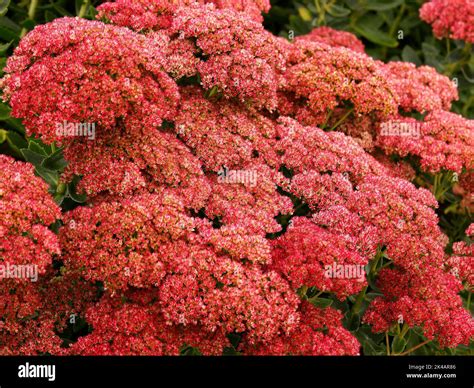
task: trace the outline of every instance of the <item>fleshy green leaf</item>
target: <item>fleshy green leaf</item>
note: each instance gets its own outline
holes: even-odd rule
[[[59,179],[59,175],[56,171],[49,170],[41,166],[36,166],[35,170],[38,175],[42,178],[51,186],[55,189],[58,183]]]
[[[333,302],[333,300],[325,298],[315,297],[308,299],[308,301],[318,308],[326,308],[330,306]]]
[[[364,9],[379,11],[384,11],[392,9],[399,6],[404,3],[404,0],[366,0]]]
[[[9,4],[10,4],[10,0],[0,0],[0,16],[4,16],[7,13]]]
[[[28,149],[21,149],[21,153],[27,162],[31,163],[36,166],[41,166],[42,163],[45,158],[45,156],[35,152]]]
[[[407,342],[405,339],[398,336],[395,336],[392,343],[392,353],[397,354],[398,354],[402,353],[405,348],[407,344]]]
[[[376,29],[369,25],[364,23],[364,19],[360,18],[352,26],[355,31],[367,39],[372,42],[383,46],[388,47],[394,48],[398,46],[398,41],[384,32],[378,29]]]
[[[64,159],[62,149],[59,149],[50,155],[43,161],[42,166],[48,169],[57,171],[61,171],[67,166],[68,162]]]

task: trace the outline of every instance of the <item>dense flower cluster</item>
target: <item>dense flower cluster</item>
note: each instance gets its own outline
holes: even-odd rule
[[[429,339],[437,339],[442,347],[452,347],[462,343],[467,345],[474,335],[474,323],[469,313],[462,306],[462,302],[457,294],[460,289],[460,284],[453,275],[431,267],[426,267],[421,275],[417,275],[397,269],[388,269],[382,270],[379,276],[379,286],[384,294],[384,298],[377,298],[371,305],[365,316],[366,322],[371,323],[375,331],[386,331],[395,322],[403,322],[411,326],[419,326],[423,328],[425,336]]]
[[[295,38],[296,41],[301,40],[306,40],[323,43],[336,47],[344,47],[358,52],[365,53],[365,48],[362,42],[354,35],[348,32],[336,30],[326,26],[322,27],[318,27],[314,29],[308,34],[299,36]]]
[[[460,173],[464,168],[470,170],[474,169],[474,120],[469,120],[457,114],[441,110],[437,110],[430,113],[425,117],[423,123],[411,118],[402,118],[398,121],[405,124],[410,129],[417,129],[410,134],[385,135],[381,132],[377,139],[377,144],[389,154],[395,153],[401,156],[413,155],[419,158],[421,167],[426,171],[435,172],[445,169]]]
[[[160,0],[118,0],[114,2],[106,2],[102,4],[97,8],[98,12],[97,19],[109,21],[116,25],[128,27],[138,31],[145,31],[165,29],[169,28],[172,22],[174,12],[181,6],[188,6],[196,3],[200,4],[213,3],[219,9],[233,9],[237,11],[242,12],[259,23],[263,21],[261,13],[270,11],[270,0]]]
[[[12,114],[23,118],[29,134],[38,135],[46,142],[70,140],[57,128],[65,123],[94,123],[100,131],[108,132],[122,124],[130,132],[143,127],[155,128],[161,125],[162,121],[173,117],[179,95],[177,86],[169,76],[162,70],[165,59],[152,41],[125,28],[77,18],[62,18],[38,27],[21,42],[10,59],[5,70],[8,74],[3,80],[4,98],[8,99],[13,109]]]
[[[66,265],[77,270],[81,269],[85,278],[94,281],[100,280],[104,282],[105,287],[112,290],[159,285],[166,273],[166,263],[158,252],[165,242],[185,237],[194,227],[193,219],[183,214],[183,204],[173,196],[164,192],[160,194],[145,194],[141,196],[135,196],[122,202],[104,202],[92,208],[80,207],[66,214],[64,218],[65,226],[61,230],[60,236]]]
[[[420,17],[428,23],[432,25],[434,35],[439,38],[448,37],[454,39],[464,40],[468,42],[474,42],[474,5],[471,0],[431,0],[424,3],[420,10]]]
[[[114,134],[98,135],[94,142],[76,142],[70,145],[65,151],[65,157],[70,162],[62,179],[67,179],[75,174],[83,176],[78,188],[84,190],[91,199],[98,200],[116,195],[122,197],[137,193],[148,191],[152,192],[164,186],[176,191],[188,207],[201,209],[210,190],[205,188],[210,185],[205,180],[200,161],[172,134],[152,129],[142,129],[138,137],[125,133],[121,137]],[[193,188],[198,185],[202,188],[198,192]]]
[[[309,40],[297,40],[287,54],[287,67],[282,80],[281,90],[289,95],[285,96],[280,104],[280,108],[283,114],[293,115],[301,122],[308,125],[326,124],[329,113],[349,103],[356,114],[375,114],[387,117],[397,111],[397,103],[396,94],[391,88],[377,62],[366,55],[343,47],[333,47]]]
[[[471,224],[466,231],[466,235],[470,240],[469,242],[464,241],[460,241],[453,244],[454,255],[449,258],[447,265],[452,273],[466,283],[468,289],[474,285],[474,246],[471,239],[474,237],[474,224]]]
[[[458,294],[472,291],[473,255],[469,237],[448,246],[448,237],[442,233],[436,211],[439,204],[429,191],[409,183],[420,169],[433,173],[448,169],[460,175],[453,191],[469,199],[473,192],[474,128],[471,121],[448,111],[458,95],[452,82],[432,69],[399,62],[381,63],[364,54],[364,46],[353,34],[322,27],[291,42],[271,35],[259,22],[270,6],[267,0],[220,1],[122,0],[100,5],[97,22],[66,17],[38,27],[24,37],[8,62],[2,82],[4,99],[12,105],[14,116],[23,118],[28,134],[63,145],[67,166],[61,176],[61,184],[80,177],[76,190],[87,194],[87,203],[65,208],[62,214],[31,165],[0,155],[0,263],[35,264],[40,267],[38,284],[10,279],[0,282],[0,354],[177,355],[192,347],[209,356],[229,350],[258,355],[359,355],[363,344],[347,328],[347,317],[359,316],[377,332],[391,331],[401,320],[407,328],[421,328],[424,336],[446,348],[468,343],[474,337],[474,323]],[[97,131],[92,138],[76,136],[66,138],[57,128],[68,123],[95,123]],[[64,344],[60,333],[69,330],[77,318],[88,327],[78,337]],[[374,289],[363,301],[364,312],[348,310],[357,296]],[[393,123],[417,130],[409,135],[391,132]],[[321,295],[334,305],[323,309],[317,302]],[[56,235],[49,226],[58,219],[62,221]],[[472,225],[465,233],[472,237]]]
[[[250,347],[246,349],[250,354],[257,355],[318,355],[322,356],[329,355],[359,355],[360,345],[355,337],[341,325],[342,314],[338,311],[331,308],[323,309],[316,308],[305,302],[301,308],[304,317],[297,329],[288,336],[281,336],[268,346]]]
[[[196,64],[194,74],[199,76],[202,87],[207,90],[212,90],[216,89],[227,98],[234,98],[240,101],[251,103],[257,107],[264,107],[271,110],[277,107],[276,95],[278,83],[278,73],[284,69],[284,58],[277,40],[274,36],[265,30],[262,25],[249,19],[243,14],[228,10],[216,10],[212,3],[205,6],[196,5],[180,8],[175,12],[172,25],[169,33],[175,35],[178,42],[191,40],[194,44],[194,56],[198,56],[199,60]],[[188,56],[183,56],[184,64],[189,64]],[[178,59],[177,67],[181,67]]]
[[[44,273],[47,267],[52,261],[53,255],[61,253],[57,237],[48,227],[61,217],[60,210],[48,192],[47,185],[42,179],[34,175],[34,169],[32,165],[16,161],[12,158],[4,155],[0,155],[0,265],[36,265],[39,273]]]
[[[178,355],[183,346],[198,346],[202,354],[209,355],[219,355],[230,344],[222,331],[209,335],[198,327],[171,326],[167,324],[160,313],[159,308],[154,297],[138,291],[132,291],[125,296],[124,300],[107,297],[87,310],[86,317],[94,329],[93,334],[80,338],[70,349],[70,354],[91,355]]]
[[[351,236],[335,234],[316,225],[306,218],[298,218],[292,219],[292,225],[285,234],[275,241],[272,253],[273,260],[271,268],[284,275],[295,289],[305,286],[317,286],[320,291],[333,292],[341,299],[345,299],[347,296],[359,293],[362,288],[367,285],[365,281],[365,271],[362,272],[363,277],[359,277],[356,269],[347,278],[337,276],[337,270],[333,271],[334,266],[342,266],[342,274],[346,268],[363,268],[368,261],[357,252],[357,241]],[[327,267],[331,270],[328,274]]]
[[[395,90],[399,98],[399,107],[405,111],[417,111],[424,114],[426,111],[441,110],[449,110],[451,106],[451,102],[458,99],[458,94],[456,86],[448,77],[438,74],[434,68],[427,66],[421,66],[417,68],[413,63],[405,62],[389,62],[383,66],[383,70],[386,71],[387,77],[390,81],[392,90]]]
[[[45,309],[37,286],[38,276],[44,274],[53,261],[54,256],[60,254],[59,238],[47,227],[61,217],[60,210],[48,192],[46,183],[34,175],[33,166],[0,154],[0,264],[2,268],[0,279],[0,355],[17,354],[37,354],[58,351],[61,340],[54,333],[54,319]],[[21,268],[26,270],[14,271]]]

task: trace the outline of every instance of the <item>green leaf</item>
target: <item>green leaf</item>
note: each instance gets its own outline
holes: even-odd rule
[[[34,20],[30,19],[25,19],[21,24],[22,27],[27,29],[28,31],[32,30],[35,26],[36,24]]]
[[[43,161],[42,166],[48,169],[57,171],[61,171],[67,166],[68,162],[64,159],[62,149],[59,149],[50,155]]]
[[[3,129],[0,129],[0,144],[1,144],[6,141],[7,137],[7,133],[9,132]]]
[[[9,4],[10,4],[10,0],[0,0],[0,16],[4,16],[7,13]]]
[[[51,186],[55,189],[58,183],[59,179],[59,175],[57,172],[49,170],[41,166],[36,166],[35,171],[38,175],[42,178]]]
[[[408,17],[404,17],[402,21],[400,23],[400,29],[402,29],[407,36],[408,32],[415,27],[421,24],[421,22],[418,16],[419,15],[409,15]]]
[[[229,333],[227,336],[228,339],[234,349],[237,349],[242,339],[242,336],[238,334],[234,333]]]
[[[303,21],[308,22],[312,20],[312,16],[310,11],[305,7],[301,6],[298,6],[297,9],[299,15]]]
[[[43,156],[47,156],[48,155],[46,151],[42,145],[40,144],[38,140],[30,139],[28,142],[28,150],[29,150],[35,153],[39,154]]]
[[[392,353],[394,354],[398,354],[402,353],[405,348],[407,344],[407,342],[405,339],[398,336],[395,336],[392,343]]]
[[[201,356],[202,354],[198,348],[190,346],[184,345],[180,350],[180,355],[183,356]]]
[[[447,59],[448,63],[457,62],[463,59],[464,55],[465,54],[463,49],[459,48],[455,48],[457,49],[452,50],[449,55]]]
[[[42,163],[45,158],[45,156],[35,152],[28,149],[20,149],[21,153],[27,162],[31,163],[36,166],[41,166]]]
[[[384,32],[380,30],[375,28],[364,22],[365,18],[360,18],[352,25],[353,29],[358,33],[370,41],[377,44],[388,47],[394,48],[398,46],[398,41]]]
[[[44,14],[44,15],[46,22],[50,22],[54,20],[55,18],[56,20],[56,15],[50,11],[48,10],[46,10]]]
[[[68,184],[66,192],[66,196],[70,198],[74,201],[78,203],[83,203],[85,202],[87,198],[86,194],[77,194],[77,185],[79,182],[81,178],[78,176],[74,176],[74,177],[70,183]]]
[[[20,157],[22,157],[21,149],[25,148],[26,149],[28,144],[24,138],[15,132],[11,131],[8,131],[7,136],[7,141],[9,145],[10,149],[11,149]]]
[[[7,17],[3,16],[0,16],[0,38],[4,39],[5,41],[18,40],[21,31],[21,27],[17,24]]]
[[[13,42],[13,40],[11,40],[11,41],[4,44],[0,44],[0,55],[5,55],[6,52]]]
[[[360,326],[361,322],[361,318],[359,314],[354,314],[353,315],[351,311],[348,311],[345,315],[343,322],[346,329],[347,329],[352,332],[354,332],[358,330]]]
[[[74,16],[64,8],[59,5],[56,3],[52,3],[53,8],[62,16]]]
[[[0,102],[0,120],[6,120],[10,118],[11,108],[6,104],[2,102]]]
[[[407,45],[403,48],[402,52],[401,57],[402,55],[402,60],[406,62],[411,62],[419,66],[423,63],[422,62],[420,58],[416,52],[411,46]]]
[[[5,123],[10,127],[18,132],[22,134],[25,134],[25,129],[23,125],[21,120],[16,118],[10,118],[5,120]]]
[[[207,93],[207,97],[209,98],[217,94],[219,89],[217,85],[213,86]]]
[[[423,42],[422,45],[422,50],[424,54],[424,55],[433,56],[437,56],[440,54],[439,49],[439,48],[434,45],[428,44],[430,43]]]
[[[383,339],[383,335],[377,334],[372,333],[370,326],[364,324],[361,328],[353,333],[358,340],[362,346],[364,356],[365,355],[386,355],[386,348],[381,342]]]
[[[364,8],[370,10],[381,11],[385,11],[399,6],[404,3],[404,0],[366,0]]]
[[[343,17],[348,16],[351,12],[350,10],[342,6],[335,4],[334,4],[326,10],[331,15],[335,17]]]
[[[326,308],[330,306],[333,302],[333,300],[325,298],[315,297],[308,299],[308,301],[318,308]]]

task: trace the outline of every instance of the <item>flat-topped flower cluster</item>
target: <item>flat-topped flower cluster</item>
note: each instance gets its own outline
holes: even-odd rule
[[[343,324],[344,315],[334,307],[312,306],[308,288],[341,301],[367,291],[368,279],[329,278],[324,271],[328,265],[368,266],[384,255],[385,267],[377,273],[378,295],[372,299],[362,320],[377,332],[388,331],[402,316],[409,327],[421,327],[426,337],[450,348],[469,343],[474,334],[474,323],[458,292],[472,284],[472,250],[466,242],[456,242],[453,256],[445,252],[448,240],[438,225],[437,200],[428,190],[414,186],[389,158],[414,157],[425,172],[448,170],[463,174],[473,169],[474,123],[448,110],[458,96],[454,83],[431,68],[402,63],[381,63],[365,54],[363,44],[354,35],[324,27],[289,42],[263,29],[261,11],[269,11],[268,0],[222,1],[120,0],[100,5],[97,21],[66,17],[37,27],[22,39],[8,63],[1,84],[14,116],[22,118],[29,134],[48,144],[62,144],[68,165],[61,178],[65,183],[80,175],[79,189],[88,195],[86,205],[61,213],[40,178],[35,177],[31,165],[0,155],[0,263],[28,263],[40,266],[41,281],[37,284],[11,280],[1,283],[0,308],[0,354],[16,354],[173,355],[190,346],[205,354],[222,354],[228,347],[245,354],[360,355],[360,342]],[[73,315],[85,319],[92,329],[68,347],[61,347],[58,333]],[[56,130],[56,122],[95,122],[95,138],[59,136]],[[419,124],[418,136],[388,135],[380,128],[393,121]],[[252,183],[242,179],[222,179],[222,171],[252,172]],[[47,227],[61,219],[57,235]],[[455,24],[450,33],[459,35],[461,27]],[[424,114],[421,122],[410,113]],[[239,344],[232,343],[231,336],[239,336]]]

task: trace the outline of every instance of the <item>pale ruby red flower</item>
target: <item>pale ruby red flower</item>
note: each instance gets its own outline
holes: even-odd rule
[[[61,217],[60,210],[48,191],[48,185],[40,178],[34,175],[34,166],[12,159],[14,158],[0,154],[0,265],[36,265],[38,270],[41,275],[51,263],[54,256],[60,254],[60,248],[57,236],[48,227]]]
[[[474,5],[472,0],[430,0],[423,4],[419,11],[421,19],[432,25],[434,35],[439,38],[447,37],[451,39],[455,39],[464,40],[468,42],[474,42]]]
[[[450,110],[451,106],[451,102],[458,99],[458,93],[456,85],[447,77],[438,73],[434,68],[427,66],[416,67],[413,63],[405,62],[390,62],[382,66],[392,89],[397,93],[399,101],[400,108],[407,112],[416,111],[422,113],[435,110]]]
[[[281,336],[276,339],[269,345],[258,346],[254,347],[250,346],[244,350],[252,355],[311,355],[315,356],[336,355],[358,355],[360,350],[360,345],[356,338],[347,330],[342,326],[341,321],[343,317],[340,311],[330,308],[322,309],[311,306],[307,301],[301,307],[302,318],[300,325],[289,336]]]
[[[364,45],[354,34],[341,30],[337,30],[327,26],[321,26],[313,29],[310,33],[296,37],[294,41],[303,40],[308,40],[310,41],[324,43],[334,47],[343,47],[359,52],[364,53],[365,49]]]
[[[8,63],[2,85],[15,115],[24,119],[28,135],[38,135],[44,142],[62,142],[68,165],[61,177],[64,183],[79,175],[78,191],[87,193],[87,203],[61,214],[40,178],[35,177],[32,166],[1,155],[0,200],[0,253],[4,262],[37,264],[41,268],[39,285],[11,280],[0,284],[0,354],[175,355],[192,346],[203,354],[218,355],[231,345],[228,335],[240,335],[238,350],[244,354],[307,355],[358,355],[361,344],[343,325],[343,313],[333,308],[315,308],[297,295],[308,288],[342,299],[355,297],[368,284],[364,271],[377,254],[384,267],[375,281],[382,293],[370,302],[364,320],[377,332],[388,331],[401,319],[410,327],[421,327],[425,336],[448,348],[467,343],[473,336],[473,322],[458,293],[472,286],[472,247],[468,238],[454,243],[452,256],[446,254],[448,239],[438,226],[437,201],[431,193],[410,183],[416,172],[409,164],[419,160],[421,168],[432,173],[449,169],[460,175],[454,192],[467,197],[471,193],[473,122],[448,111],[458,94],[450,81],[430,68],[395,62],[384,64],[364,54],[362,44],[351,34],[323,27],[291,42],[271,35],[257,22],[269,7],[268,1],[212,2],[121,0],[99,6],[99,21],[64,18],[36,28],[23,39]],[[69,327],[71,315],[85,319],[91,330],[66,349],[61,349],[58,334]],[[56,124],[66,122],[93,122],[98,126],[94,139],[59,136]],[[413,136],[387,134],[381,126],[398,120],[420,130]],[[329,276],[327,266],[358,267],[357,278]],[[47,227],[62,217],[59,238]],[[414,112],[426,114],[423,123],[404,115]]]
[[[39,135],[43,141],[61,143],[71,141],[57,129],[67,123],[94,123],[98,132],[110,132],[122,125],[130,132],[144,127],[157,128],[166,120],[174,116],[179,95],[177,85],[163,70],[165,59],[157,45],[151,40],[124,28],[77,18],[61,18],[47,24],[38,26],[22,40],[5,68],[7,75],[2,81],[3,97],[11,103],[13,116],[23,118],[28,135]]]
[[[472,170],[474,166],[474,120],[470,120],[454,113],[441,110],[435,110],[427,115],[422,122],[406,117],[400,117],[396,122],[405,125],[409,132],[393,134],[384,134],[381,126],[377,140],[377,145],[389,154],[397,154],[403,157],[409,155],[418,157],[423,170],[434,173],[444,170],[450,170],[460,174],[464,169]],[[385,124],[390,125],[390,121]]]

